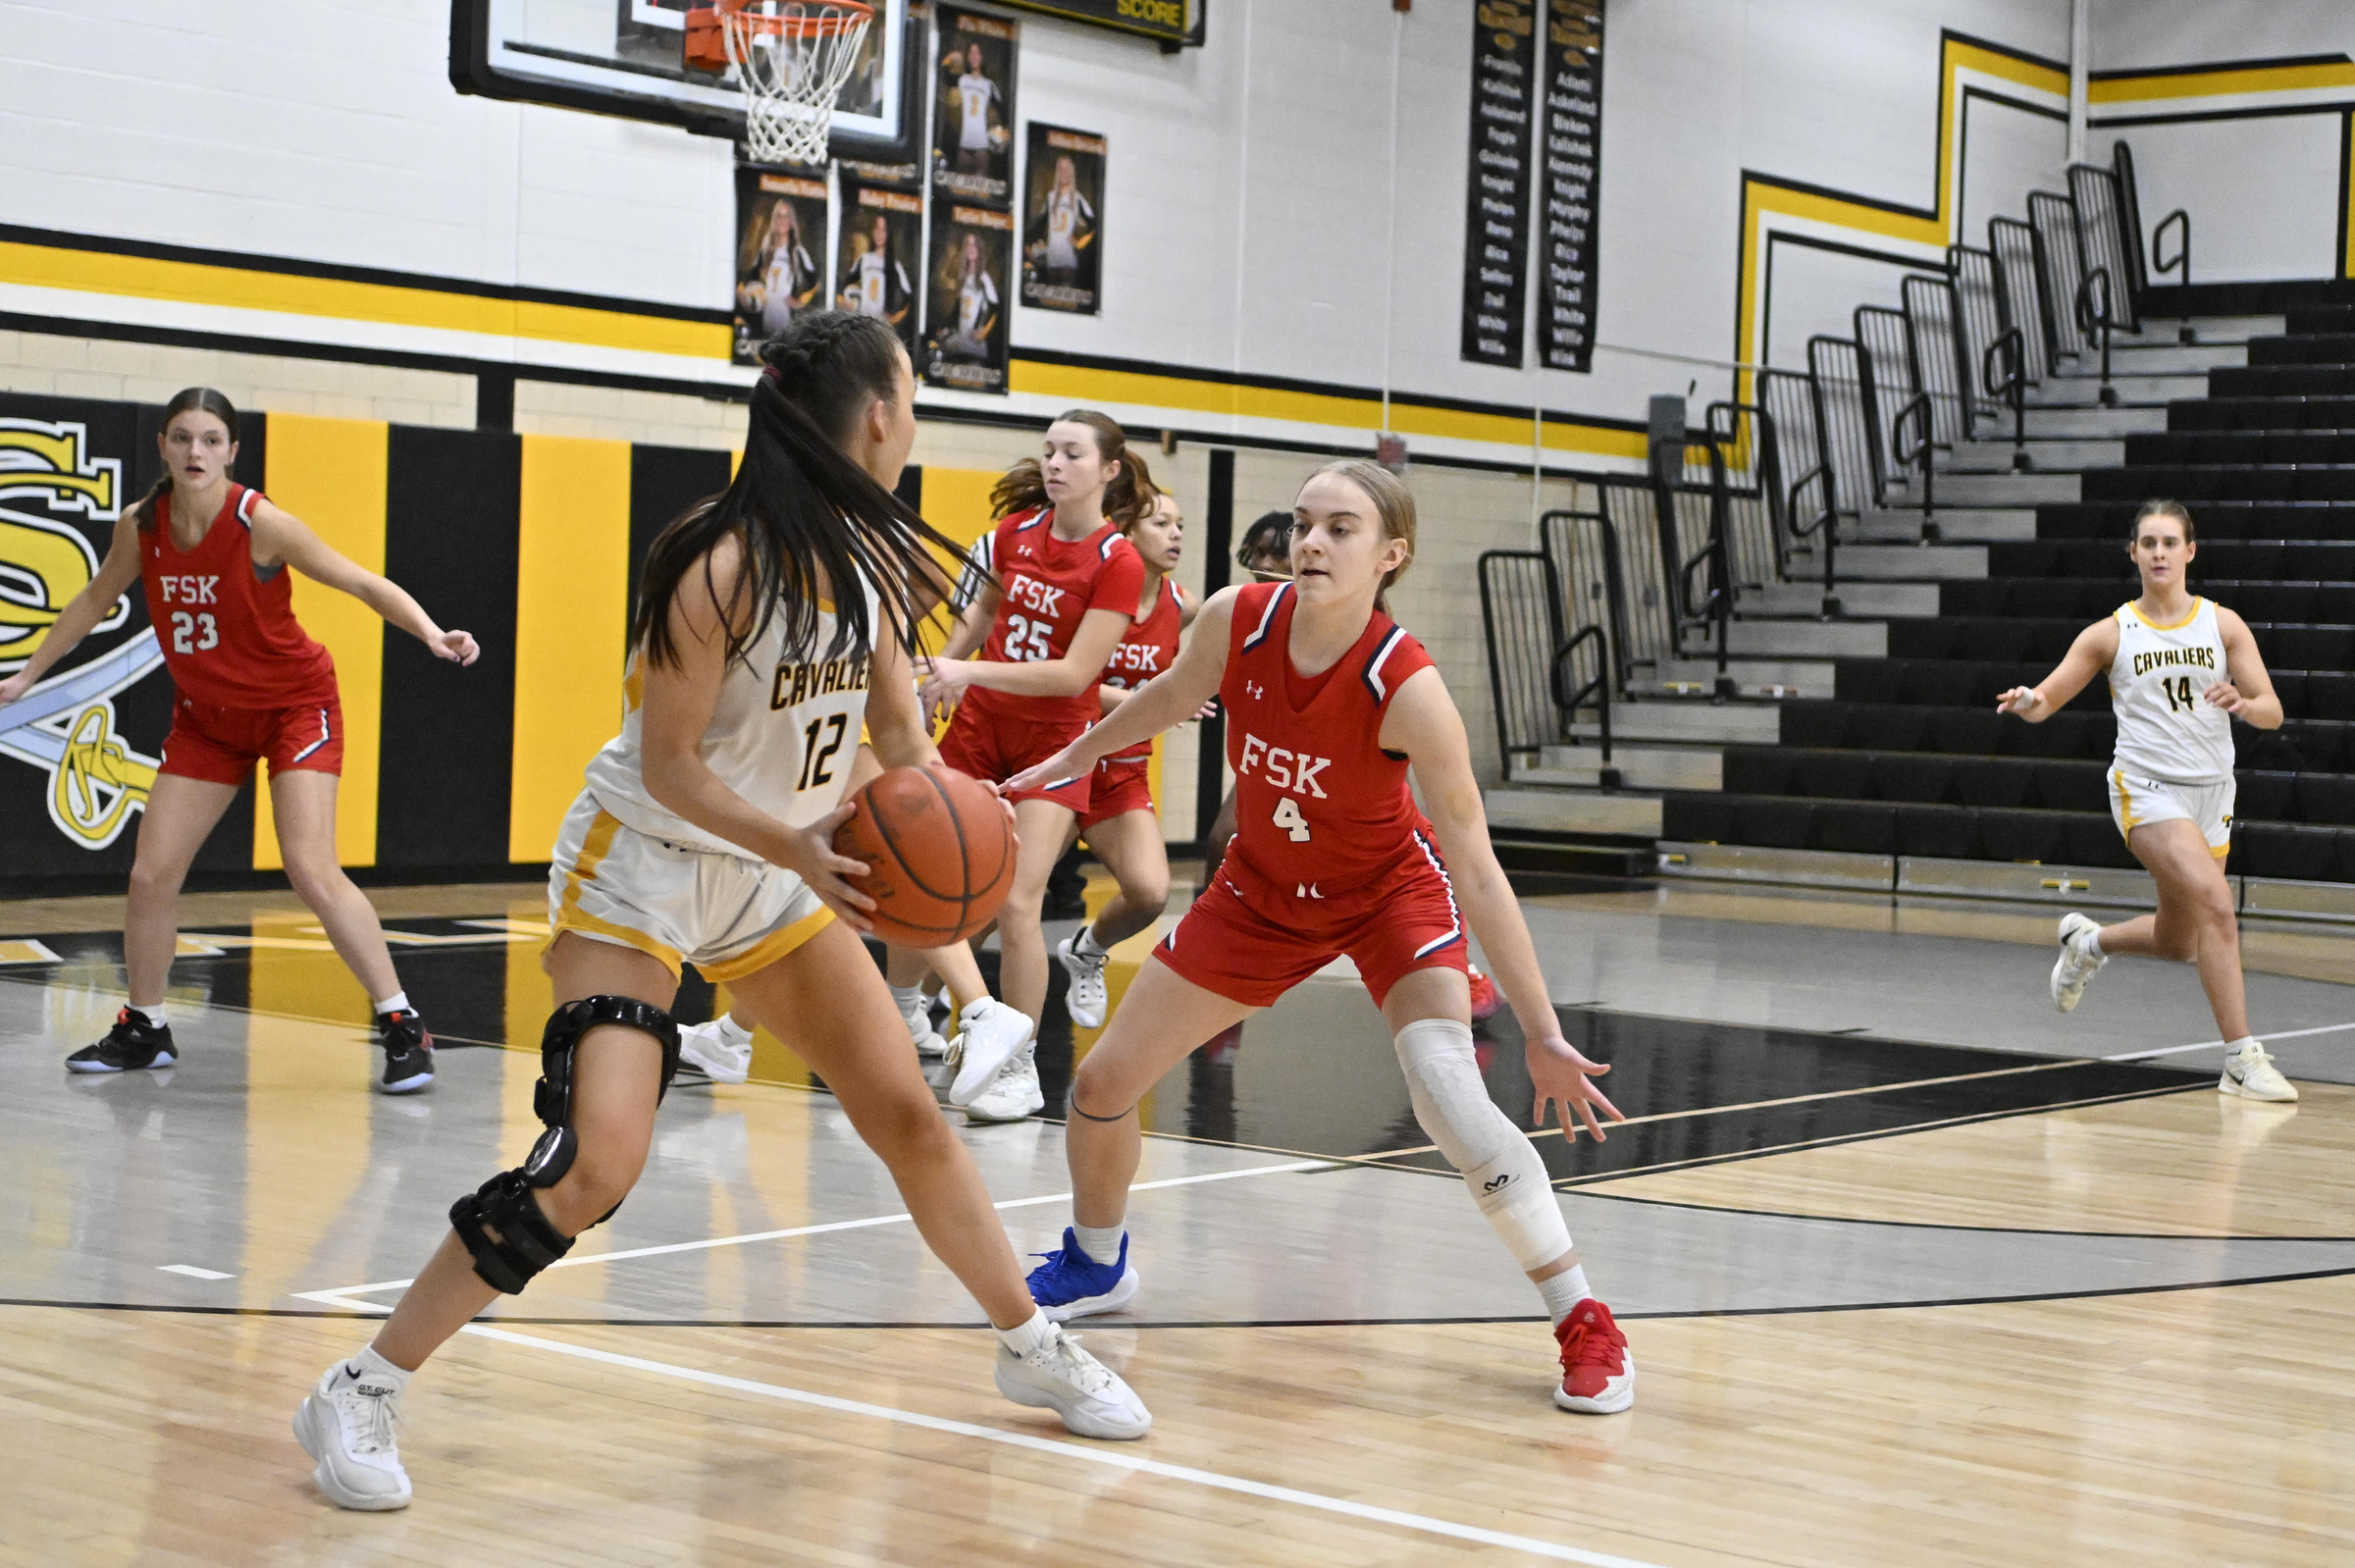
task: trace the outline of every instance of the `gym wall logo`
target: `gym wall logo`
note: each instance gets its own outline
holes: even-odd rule
[[[119,518],[124,500],[122,459],[91,454],[85,425],[0,417],[0,677],[22,669],[65,607],[97,574],[99,556],[76,518],[110,524]],[[162,666],[162,655],[150,628],[74,668],[44,680],[0,713],[0,754],[48,772],[48,812],[60,831],[84,849],[105,849],[118,839],[133,809],[143,807],[159,761],[131,750],[116,732],[115,697]],[[128,599],[117,601],[92,634],[121,630],[131,618]]]

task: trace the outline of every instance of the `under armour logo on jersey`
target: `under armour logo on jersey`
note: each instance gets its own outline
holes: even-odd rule
[[[1322,899],[1323,895],[1315,883],[1296,884],[1295,898]]]

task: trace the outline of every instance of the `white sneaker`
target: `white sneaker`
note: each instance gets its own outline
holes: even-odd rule
[[[1078,932],[1058,944],[1054,953],[1069,977],[1066,1002],[1071,1021],[1081,1028],[1100,1028],[1104,1024],[1108,1004],[1105,968],[1108,956],[1100,953],[1091,957],[1078,952],[1075,946]]]
[[[948,1098],[950,1104],[964,1109],[993,1081],[1007,1062],[1030,1040],[1035,1030],[1033,1019],[987,996],[968,1006],[959,1016],[959,1033],[949,1042],[945,1059],[956,1067]]]
[[[741,1084],[747,1080],[752,1058],[752,1042],[749,1035],[741,1046],[734,1043],[723,1020],[715,1019],[706,1023],[683,1026],[679,1030],[681,1064],[701,1071],[714,1082]]]
[[[995,1382],[1002,1394],[1019,1405],[1056,1410],[1068,1430],[1078,1436],[1110,1439],[1135,1439],[1146,1436],[1153,1417],[1124,1381],[1079,1345],[1078,1338],[1052,1325],[1050,1339],[1027,1356],[1018,1356],[1001,1341],[995,1361]]]
[[[331,1367],[294,1415],[292,1432],[306,1453],[317,1461],[313,1480],[328,1499],[341,1508],[366,1511],[392,1511],[409,1505],[413,1491],[396,1452],[399,1390],[361,1372],[356,1363],[345,1361]]]
[[[2218,1089],[2224,1094],[2270,1102],[2293,1102],[2299,1099],[2298,1091],[2276,1067],[2262,1044],[2253,1041],[2226,1056]]]
[[[1026,1041],[1019,1052],[1007,1059],[985,1088],[961,1107],[971,1123],[1019,1122],[1044,1109],[1045,1102],[1035,1065],[1035,1041]]]
[[[2060,955],[2052,971],[2050,984],[2051,996],[2058,1010],[2066,1015],[2076,1007],[2090,978],[2107,961],[2106,955],[2095,955],[2086,950],[2086,941],[2100,930],[2099,924],[2081,914],[2071,912],[2061,919],[2059,927]]]

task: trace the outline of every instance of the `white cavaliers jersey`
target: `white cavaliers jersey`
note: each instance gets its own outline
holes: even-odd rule
[[[968,73],[959,78],[957,89],[961,111],[960,149],[966,151],[984,151],[990,148],[988,114],[997,92],[994,82],[985,76]]]
[[[960,334],[968,339],[975,339],[985,319],[997,304],[997,293],[994,282],[986,273],[968,276],[964,280],[960,292]]]
[[[785,652],[782,608],[744,656],[726,664],[714,711],[698,750],[716,777],[748,804],[791,827],[807,827],[839,806],[859,747],[872,659],[855,651],[833,657],[788,658]],[[639,653],[633,653],[625,679],[625,715],[621,733],[600,751],[587,767],[587,787],[605,810],[638,833],[684,847],[759,860],[754,851],[694,827],[655,802],[644,784],[642,766],[643,680]],[[813,647],[822,651],[833,638],[836,620],[829,603],[817,618]],[[875,592],[865,583],[869,625],[878,636],[890,635]]]
[[[2216,605],[2200,597],[2189,618],[2170,626],[2153,626],[2130,601],[2114,613],[2120,635],[2110,677],[2117,727],[2115,765],[2120,771],[2176,783],[2214,783],[2233,778],[2234,752],[2228,714],[2203,700],[2206,689],[2228,676]]]
[[[1057,269],[1075,270],[1078,264],[1075,236],[1081,220],[1093,217],[1083,195],[1074,189],[1067,192],[1050,192],[1045,205],[1046,225],[1046,265]]]

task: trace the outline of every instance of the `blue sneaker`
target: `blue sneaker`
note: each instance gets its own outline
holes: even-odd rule
[[[1047,1260],[1027,1277],[1028,1291],[1050,1321],[1060,1323],[1074,1317],[1119,1311],[1135,1298],[1142,1280],[1127,1260],[1128,1236],[1124,1232],[1118,1262],[1108,1265],[1095,1262],[1079,1245],[1072,1228],[1066,1228],[1061,1252],[1035,1255]]]

